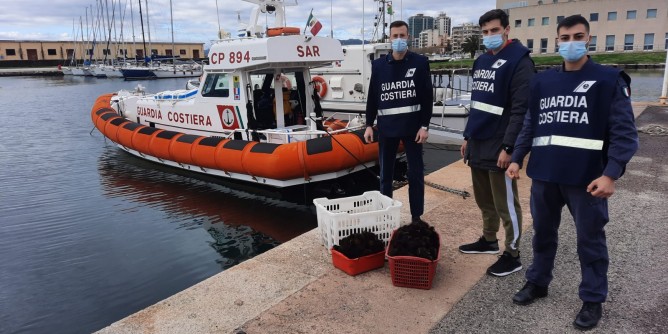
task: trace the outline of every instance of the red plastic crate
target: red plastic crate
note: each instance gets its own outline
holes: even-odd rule
[[[394,286],[429,290],[432,286],[433,277],[434,277],[438,261],[440,258],[440,248],[441,244],[440,237],[437,233],[439,243],[437,257],[434,261],[423,258],[411,256],[390,256],[388,253],[394,236],[393,232],[389,245],[386,249],[386,256],[389,263],[392,282]]]
[[[350,259],[338,251],[332,248],[331,251],[333,264],[337,268],[352,276],[372,270],[383,267],[385,260],[385,251],[383,251],[358,258]]]

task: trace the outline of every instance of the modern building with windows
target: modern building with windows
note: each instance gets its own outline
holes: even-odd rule
[[[144,48],[143,43],[118,43],[111,42],[107,48],[106,43],[97,43],[93,47],[92,43],[65,41],[6,40],[5,40],[0,40],[0,63],[41,62],[58,62],[64,64],[74,57],[80,62],[87,60],[97,61],[98,60],[120,58],[144,58]],[[166,56],[174,56],[184,59],[198,59],[204,56],[203,43],[174,43],[174,49],[171,43],[159,43],[146,44],[146,54]]]
[[[412,40],[408,42],[410,46],[417,46],[419,43],[419,37],[420,33],[424,30],[429,30],[434,28],[434,18],[430,16],[426,16],[423,14],[418,14],[408,18],[409,32],[409,36]]]
[[[664,50],[668,48],[668,2],[664,0],[532,0],[525,1],[506,0],[496,0],[496,7],[508,11],[510,19],[511,32],[509,37],[518,39],[524,44],[535,54],[545,54],[554,53],[558,51],[556,26],[565,17],[576,14],[582,15],[590,22],[591,34],[590,52],[614,52]]]

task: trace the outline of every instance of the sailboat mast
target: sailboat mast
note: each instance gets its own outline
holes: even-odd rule
[[[140,21],[142,33],[143,47],[143,54],[145,60],[147,56],[146,51],[146,45],[144,32],[143,21],[142,8],[141,4],[141,0],[138,0],[139,4],[139,7]]]
[[[172,49],[172,61],[174,74],[176,74],[175,61],[175,53],[174,36],[173,19],[172,0],[170,0],[170,15],[171,29]]]
[[[147,23],[148,36],[149,42],[149,51],[151,60],[153,58],[151,33],[150,28],[150,24],[149,20],[150,14],[148,6],[148,0],[145,0],[146,13]]]

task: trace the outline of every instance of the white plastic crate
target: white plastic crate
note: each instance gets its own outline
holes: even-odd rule
[[[400,211],[402,203],[383,195],[378,191],[368,191],[361,195],[336,199],[319,198],[313,200],[317,212],[318,226],[321,236],[321,242],[330,250],[335,245],[339,245],[340,240],[352,234],[367,231],[373,232],[387,245],[394,230],[400,226]]]

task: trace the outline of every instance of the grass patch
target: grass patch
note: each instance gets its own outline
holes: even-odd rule
[[[666,56],[666,51],[654,51],[652,52],[634,52],[612,53],[598,53],[592,55],[592,59],[598,63],[603,64],[665,64]],[[443,62],[437,62],[431,63],[431,70],[446,69],[472,68],[473,59],[464,59],[455,61]],[[562,56],[554,55],[531,55],[536,65],[558,65],[562,63]]]

